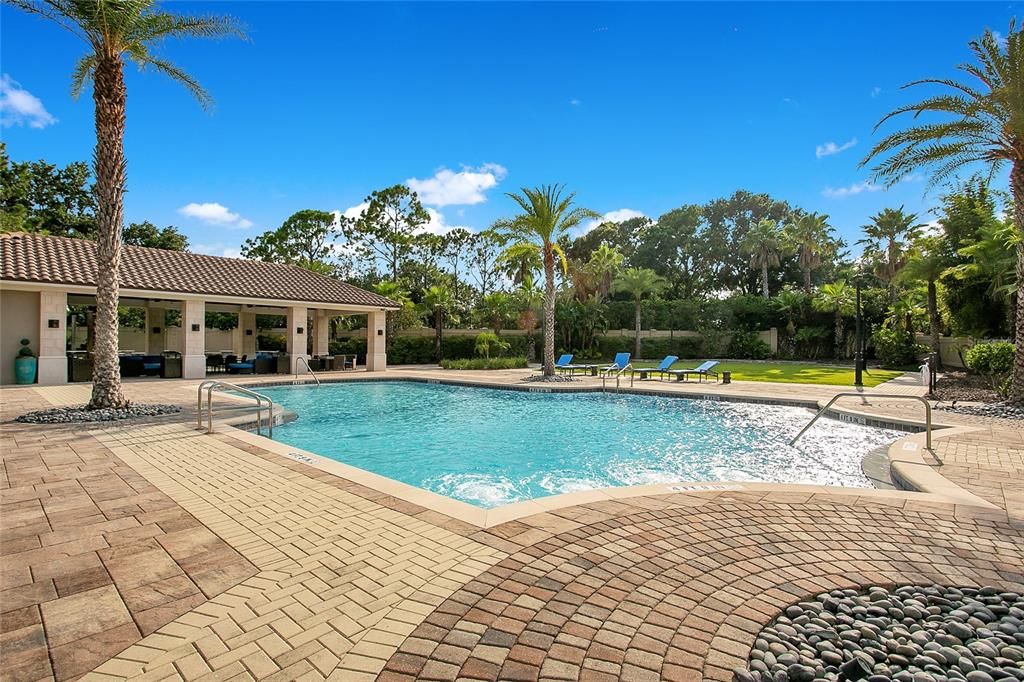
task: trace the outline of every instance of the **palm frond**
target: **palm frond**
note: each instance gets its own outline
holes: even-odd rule
[[[72,74],[71,96],[76,99],[79,98],[83,89],[85,84],[91,80],[93,76],[97,60],[94,54],[88,54],[79,59]]]
[[[183,85],[196,99],[204,109],[210,109],[213,104],[213,99],[205,89],[200,85],[196,79],[175,65],[168,61],[150,56],[147,56],[144,60],[137,63],[141,69],[151,68]]]

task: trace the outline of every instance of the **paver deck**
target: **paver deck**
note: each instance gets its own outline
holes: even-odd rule
[[[731,667],[745,659],[756,631],[791,601],[829,587],[916,581],[996,584],[1024,590],[1024,439],[1018,424],[936,413],[946,423],[975,427],[935,441],[939,473],[991,504],[986,507],[951,503],[936,495],[799,486],[649,495],[584,502],[484,528],[289,459],[225,428],[213,436],[194,430],[195,381],[126,382],[132,399],[181,403],[184,414],[130,425],[76,428],[11,424],[9,419],[27,409],[85,401],[88,386],[3,389],[2,409],[0,646],[5,657],[0,679],[193,679],[692,679],[728,679]],[[835,387],[735,382],[731,386],[644,383],[659,390],[821,400],[837,392]],[[524,372],[447,372],[402,367],[388,376],[439,377],[502,383],[520,381]],[[849,406],[864,413],[919,420],[921,407],[909,401],[866,399]],[[881,390],[912,394],[920,389],[905,381]]]

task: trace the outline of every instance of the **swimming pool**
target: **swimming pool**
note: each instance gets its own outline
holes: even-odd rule
[[[871,487],[860,466],[862,455],[901,436],[900,432],[822,418],[794,448],[787,441],[810,419],[810,410],[795,407],[610,393],[544,393],[395,381],[260,388],[261,392],[299,415],[297,420],[274,428],[274,440],[484,508],[555,494],[606,487],[685,481],[763,481]]]

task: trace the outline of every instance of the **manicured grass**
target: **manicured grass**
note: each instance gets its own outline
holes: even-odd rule
[[[854,381],[854,367],[834,366],[810,363],[766,363],[728,361],[715,367],[715,372],[730,371],[734,381],[751,381],[852,386]],[[863,381],[865,387],[873,387],[902,375],[901,371],[885,370],[872,368],[864,372]],[[672,369],[686,369],[698,366],[702,362],[698,360],[688,360],[675,363]],[[639,361],[633,364],[636,368],[657,366],[657,362]],[[691,380],[695,380],[697,376],[691,376]]]

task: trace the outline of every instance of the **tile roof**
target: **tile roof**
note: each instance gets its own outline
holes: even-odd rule
[[[395,308],[396,304],[389,299],[338,280],[294,266],[236,258],[229,258],[126,245],[122,249],[121,287],[127,289],[317,303]],[[90,240],[17,233],[0,235],[0,281],[11,281],[96,286],[96,243]]]

